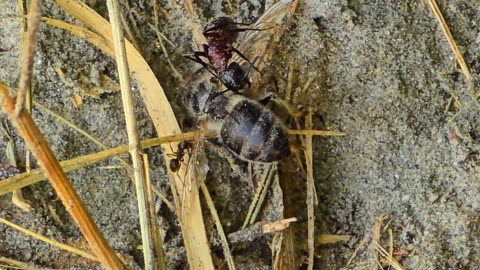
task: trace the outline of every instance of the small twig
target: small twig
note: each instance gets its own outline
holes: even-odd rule
[[[282,231],[289,227],[290,223],[297,221],[297,218],[293,217],[277,221],[269,222],[258,222],[244,229],[229,234],[228,237],[232,243],[236,243],[249,241],[253,241],[258,238],[266,234]]]
[[[17,98],[15,112],[16,117],[24,107],[28,90],[31,83],[32,74],[34,59],[36,47],[40,26],[41,12],[42,0],[31,0],[29,7],[30,9],[28,13],[27,20],[28,29],[27,30],[27,37],[24,43],[23,49],[22,64],[22,69],[20,74],[19,85],[19,90]]]
[[[63,171],[58,161],[49,147],[45,139],[28,112],[23,108],[17,113],[15,111],[15,99],[8,94],[7,87],[0,83],[0,105],[2,105],[3,111],[8,114],[12,122],[19,132],[28,147],[36,158],[38,163],[49,180],[57,194],[89,243],[103,265],[108,269],[123,269],[123,265],[105,239],[93,221],[86,208]]]

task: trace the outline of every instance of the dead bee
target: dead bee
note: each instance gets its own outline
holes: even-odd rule
[[[288,133],[280,119],[272,112],[263,106],[272,99],[270,96],[259,101],[252,100],[243,96],[231,93],[219,92],[207,89],[204,83],[200,83],[197,91],[192,98],[192,106],[195,113],[209,121],[209,128],[219,132],[224,145],[242,160],[267,163],[278,161],[290,155],[290,147]]]
[[[176,153],[171,155],[175,157],[174,158],[170,160],[169,165],[170,170],[173,172],[177,172],[180,168],[181,164],[184,160],[184,157],[186,153],[190,153],[191,150],[193,146],[192,142],[188,141],[182,141],[178,144]]]

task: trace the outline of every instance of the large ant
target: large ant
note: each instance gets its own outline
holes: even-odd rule
[[[178,144],[176,153],[172,154],[170,154],[176,158],[171,159],[169,163],[169,167],[172,172],[176,172],[180,169],[181,165],[181,164],[184,160],[184,157],[186,152],[190,154],[191,150],[193,146],[192,142],[188,141],[183,141]]]
[[[230,90],[237,92],[251,83],[248,80],[248,72],[244,72],[241,66],[235,62],[228,64],[234,52],[237,54],[251,65],[252,68],[256,69],[253,64],[249,59],[233,46],[233,42],[235,42],[238,37],[238,33],[240,32],[252,30],[253,31],[260,31],[264,29],[248,28],[239,28],[238,25],[249,25],[235,22],[230,17],[219,17],[212,22],[209,26],[205,27],[203,34],[207,39],[208,44],[203,44],[203,51],[194,52],[193,56],[188,56],[188,58],[200,64],[211,73],[223,84]],[[208,62],[203,61],[201,57],[207,58]]]

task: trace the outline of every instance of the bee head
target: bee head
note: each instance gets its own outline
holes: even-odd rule
[[[228,113],[226,110],[226,108],[228,101],[225,94],[228,90],[220,92],[213,90],[208,90],[204,83],[200,83],[197,90],[193,95],[191,100],[192,104],[192,108],[195,114],[201,118],[207,118],[213,120],[219,120],[224,118]]]

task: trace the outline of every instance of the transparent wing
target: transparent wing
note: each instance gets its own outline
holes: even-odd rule
[[[284,30],[283,25],[293,14],[299,1],[297,0],[281,0],[273,5],[268,9],[265,12],[251,27],[257,29],[265,29],[261,31],[246,31],[239,43],[237,49],[245,55],[249,59],[253,59],[258,56],[262,60],[268,57],[268,53],[267,49],[270,43],[277,41],[281,36]],[[246,61],[237,55],[236,54],[232,60],[241,64]],[[256,66],[260,69],[262,68],[262,63],[260,63]]]

